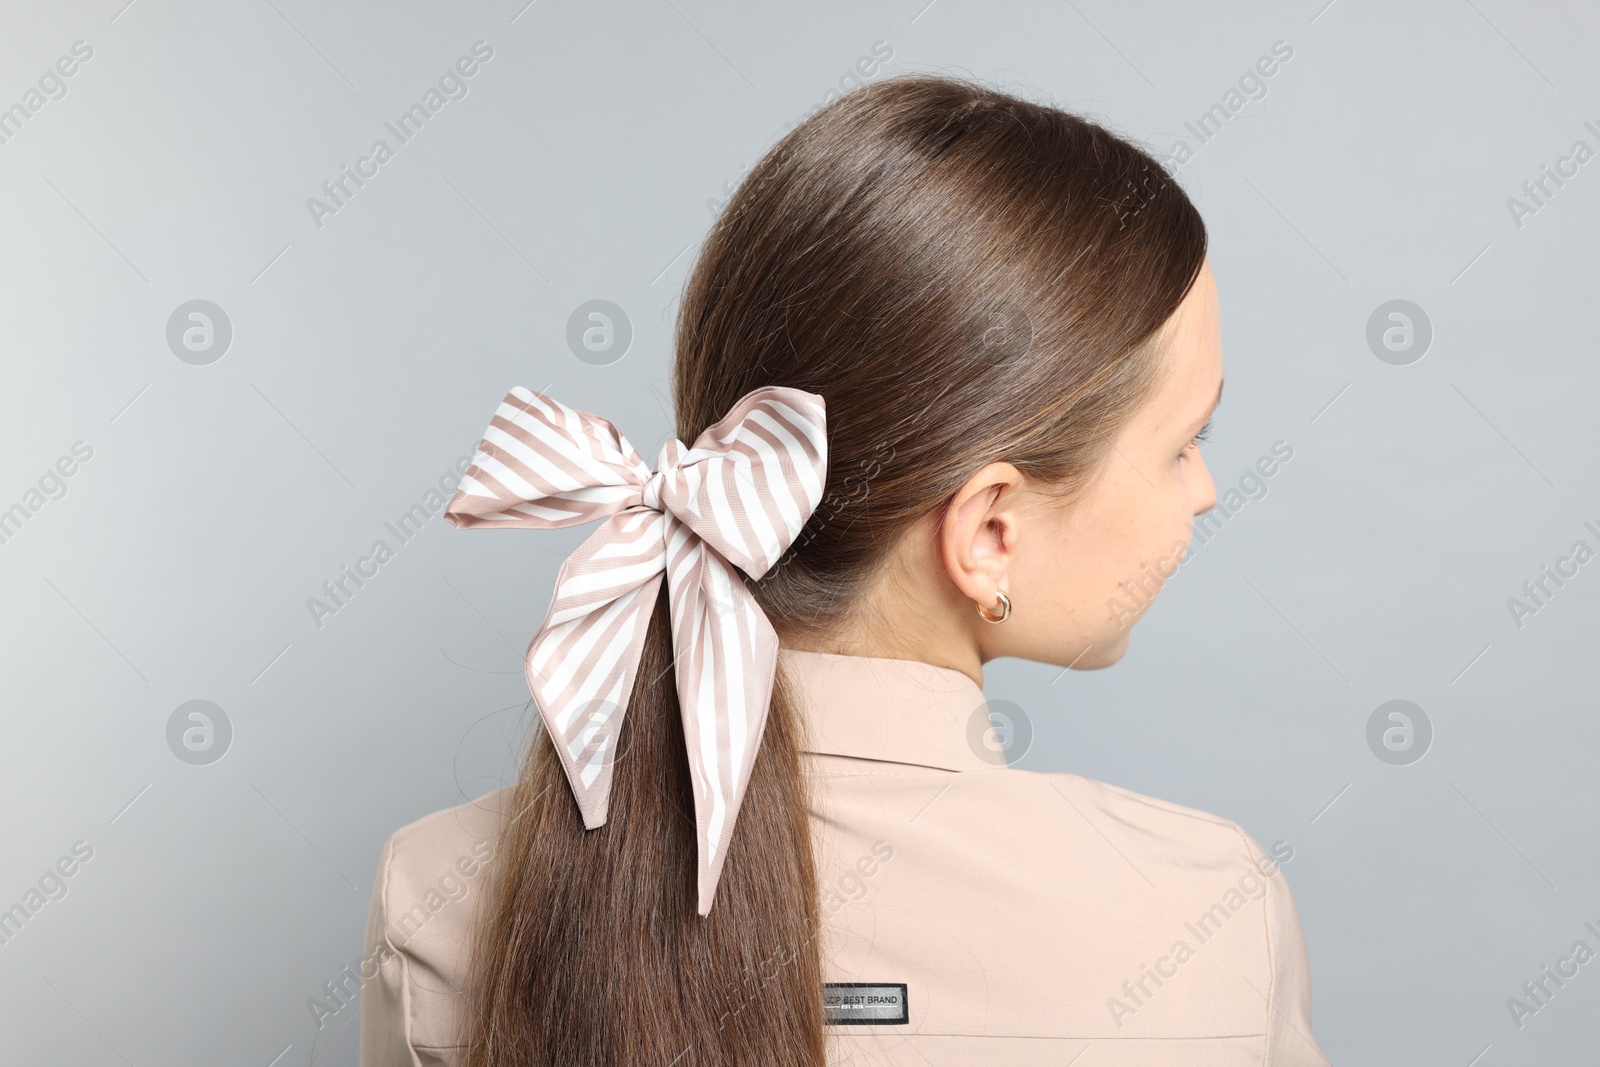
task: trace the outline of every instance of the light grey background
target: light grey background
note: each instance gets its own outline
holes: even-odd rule
[[[1519,1029],[1505,1001],[1600,923],[1595,705],[1600,561],[1589,562],[1519,629],[1506,602],[1600,522],[1593,255],[1600,163],[1592,160],[1519,226],[1506,202],[1581,139],[1600,149],[1596,11],[1574,2],[1038,3],[955,0],[774,6],[686,0],[329,5],[300,0],[106,3],[7,5],[0,42],[0,108],[16,103],[80,39],[94,53],[0,150],[0,307],[4,307],[5,387],[0,394],[0,509],[18,503],[78,440],[93,454],[0,550],[0,646],[5,649],[0,908],[16,903],[79,840],[94,854],[0,951],[0,1057],[21,1064],[354,1064],[354,1007],[319,1031],[306,1002],[358,956],[377,850],[396,826],[506,781],[526,697],[519,656],[545,608],[557,564],[589,529],[514,536],[455,531],[437,516],[320,628],[306,603],[474,447],[500,396],[518,383],[611,418],[649,459],[670,429],[666,386],[675,298],[728,185],[882,41],[894,70],[942,69],[1087,112],[1165,152],[1279,40],[1294,56],[1178,173],[1206,217],[1222,301],[1227,387],[1207,459],[1222,491],[1281,439],[1294,457],[1180,569],[1116,668],[1088,674],[1012,660],[989,665],[985,691],[1025,709],[1035,737],[1020,766],[1075,771],[1239,820],[1263,844],[1284,841],[1313,966],[1316,1037],[1339,1065],[1593,1063],[1600,1015],[1600,962],[1591,962]],[[305,204],[480,39],[495,50],[467,86],[320,228]],[[565,344],[568,315],[591,299],[614,300],[632,320],[631,350],[605,367],[578,360]],[[1435,729],[1426,757],[1405,767],[1381,762],[1365,740],[1372,710],[1396,697],[1417,702]],[[1394,298],[1423,307],[1435,336],[1421,361],[1390,366],[1367,347],[1368,316]],[[168,749],[168,718],[196,698],[222,707],[235,733],[221,761],[195,767]],[[234,338],[217,362],[191,366],[167,346],[168,317],[196,298],[224,309]]]

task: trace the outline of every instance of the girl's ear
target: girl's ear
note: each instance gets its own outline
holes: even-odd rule
[[[979,469],[957,492],[948,506],[938,531],[940,555],[948,575],[963,595],[977,603],[988,605],[994,602],[996,589],[1003,589],[1016,549],[1020,527],[1018,516],[1012,505],[1015,496],[1006,492],[1022,482],[1022,473],[1010,463],[996,462]]]

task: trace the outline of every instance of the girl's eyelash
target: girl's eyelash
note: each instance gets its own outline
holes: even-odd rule
[[[1212,420],[1208,420],[1205,424],[1185,446],[1180,453],[1180,458],[1197,448],[1200,443],[1209,439],[1209,436],[1212,429]]]

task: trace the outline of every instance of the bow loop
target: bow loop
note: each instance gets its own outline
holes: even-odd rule
[[[500,404],[445,515],[454,527],[556,528],[606,518],[600,527],[562,564],[548,610],[525,655],[525,674],[588,829],[606,822],[612,768],[650,617],[664,576],[668,584],[676,677],[697,816],[698,912],[708,914],[766,721],[777,660],[778,636],[739,575],[761,578],[791,545],[821,500],[826,471],[825,407],[821,396],[782,386],[752,390],[687,448],[675,436],[664,442],[654,472],[609,421],[516,386]]]
[[[524,528],[556,528],[586,523],[633,505],[651,472],[637,451],[607,419],[569,408],[557,401],[519,386],[514,388],[502,399],[459,487],[446,508],[444,517],[456,527],[506,526]]]
[[[823,398],[797,390],[768,388],[747,393],[723,419],[704,430],[678,463],[678,477],[668,481],[662,499],[667,508],[727,560],[755,579],[764,576],[794,541],[823,496],[827,460]],[[809,402],[774,403],[768,393],[785,392],[809,398]]]

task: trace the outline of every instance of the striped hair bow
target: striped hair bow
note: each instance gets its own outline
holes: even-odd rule
[[[621,726],[663,574],[668,584],[676,683],[693,786],[697,830],[699,915],[708,915],[766,722],[779,644],[772,625],[737,573],[762,578],[790,546],[822,498],[826,469],[825,406],[822,397],[790,387],[764,387],[747,393],[722,420],[706,429],[688,449],[675,436],[664,443],[653,472],[611,422],[519,386],[504,396],[445,515],[454,527],[557,528],[606,519],[561,565],[548,611],[525,653],[525,674],[588,829],[605,824]]]

